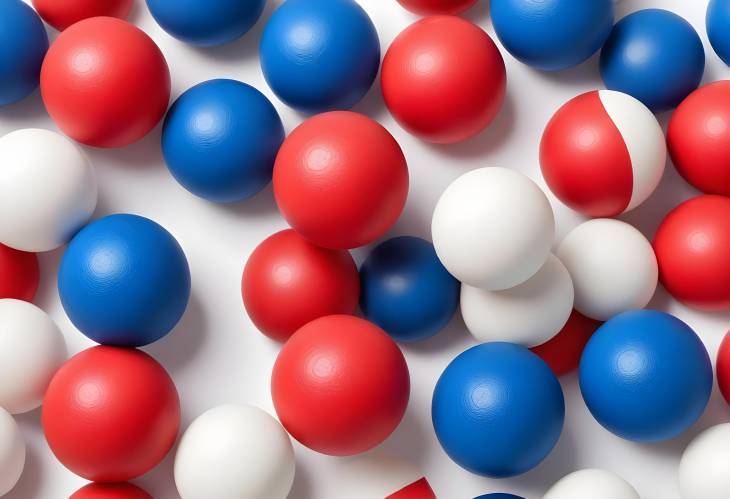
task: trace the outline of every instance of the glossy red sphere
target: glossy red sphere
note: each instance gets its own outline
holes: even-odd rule
[[[60,368],[51,381],[45,396],[42,412],[43,429],[50,448],[62,464],[78,475],[93,481],[115,482],[128,480],[147,472],[162,460],[174,444],[180,423],[180,405],[175,385],[163,367],[147,354],[139,350],[104,346],[98,346],[83,351],[71,358]]]
[[[578,368],[583,351],[589,339],[602,323],[602,322],[591,319],[573,310],[567,322],[557,335],[542,344],[529,349],[543,359],[558,377],[571,372]]]
[[[40,16],[49,24],[61,32],[73,24],[87,18],[102,16],[109,16],[123,19],[128,16],[134,0],[32,0],[33,5]]]
[[[408,402],[410,387],[408,367],[402,353],[394,341],[378,327],[362,319],[352,316],[336,315],[316,319],[298,330],[282,348],[274,365],[272,376],[272,395],[275,408],[281,422],[289,433],[305,446],[321,453],[340,456],[357,454],[375,447],[391,434],[402,420]]]
[[[1,244],[0,245],[0,299],[9,298],[28,301],[32,301],[38,288],[40,276],[39,266],[36,254],[20,251]]]
[[[718,351],[716,363],[716,375],[719,388],[725,400],[730,404],[730,331],[727,332],[723,340]]]
[[[476,0],[397,0],[403,7],[415,13],[422,15],[432,15],[441,14],[456,15],[472,7],[476,2]]]
[[[118,483],[91,483],[78,490],[69,497],[69,499],[154,499],[151,495],[142,489],[132,484],[124,482]]]

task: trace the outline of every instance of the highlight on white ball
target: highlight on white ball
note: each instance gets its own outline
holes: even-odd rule
[[[612,472],[596,469],[584,469],[567,475],[554,484],[542,498],[545,499],[641,499],[634,487],[625,480]]]
[[[727,499],[730,495],[730,422],[711,427],[698,435],[688,446],[683,453],[679,467],[679,488],[683,499]]]
[[[0,408],[0,496],[4,495],[14,488],[22,474],[25,463],[26,451],[26,445],[18,426],[12,416],[4,409]]]

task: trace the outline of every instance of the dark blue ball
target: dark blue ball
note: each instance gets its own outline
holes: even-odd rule
[[[708,5],[706,16],[706,27],[709,40],[714,50],[726,65],[730,65],[730,0],[711,0]]]
[[[6,105],[19,101],[33,92],[39,85],[40,72],[42,63],[49,46],[47,34],[40,18],[32,8],[19,0],[1,0],[0,5],[0,105]]]
[[[522,497],[511,494],[505,493],[490,493],[492,494],[487,494],[479,496],[473,499],[525,499]]]
[[[291,107],[306,113],[317,113],[339,109],[349,109],[367,93],[377,74],[380,61],[380,45],[375,27],[365,11],[353,0],[287,0],[271,17],[264,31],[260,47],[261,66],[268,84],[280,99]]]
[[[62,258],[58,278],[58,286],[62,305],[74,325],[89,338],[101,344],[131,347],[146,345],[164,336],[176,325],[186,308],[190,294],[190,272],[184,252],[174,237],[158,224],[144,217],[126,214],[118,214],[102,218],[86,226],[71,241]]]
[[[645,9],[633,13],[621,19],[615,26],[601,52],[600,67],[602,78],[607,88],[629,94],[641,101],[654,112],[662,112],[675,107],[690,93],[698,87],[704,72],[705,56],[701,40],[692,26],[680,16],[665,10],[657,9]]]
[[[460,283],[448,273],[438,258],[432,243],[416,237],[404,236],[394,238],[380,244],[372,251],[363,264],[360,271],[361,287],[360,304],[366,318],[379,326],[398,341],[414,341],[426,339],[436,334],[450,321],[458,306]]]
[[[580,386],[583,397],[589,409],[598,422],[611,432],[625,439],[642,442],[655,442],[674,438],[689,428],[702,414],[710,397],[713,381],[713,374],[710,358],[701,340],[688,325],[670,314],[651,310],[637,310],[619,314],[600,327],[588,342],[580,362]]]
[[[564,420],[564,399],[560,384],[550,368],[537,356],[524,347],[512,343],[493,342],[472,347],[455,358],[447,367],[437,382],[432,403],[432,418],[437,437],[447,454],[458,464],[472,473],[497,478],[509,477],[523,473],[537,466],[552,450],[560,437]]]
[[[165,120],[162,135],[162,149],[167,166],[174,177],[189,191],[208,200],[224,203],[240,201],[256,194],[271,181],[275,157],[286,135],[280,118],[270,101],[254,87],[234,80],[218,79],[204,82],[189,89],[178,98],[172,106]]]

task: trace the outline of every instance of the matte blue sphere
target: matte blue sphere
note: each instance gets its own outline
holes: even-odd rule
[[[149,10],[156,21],[168,34],[184,42],[199,46],[216,46],[231,42],[241,37],[252,28],[262,13],[267,0],[146,0]]]
[[[479,496],[473,499],[525,499],[522,497],[511,494],[505,493],[490,493],[492,494],[487,494]]]
[[[397,341],[414,341],[426,339],[436,334],[452,319],[458,305],[460,284],[442,265],[431,243],[418,237],[402,236],[385,241],[373,250],[362,265],[360,272],[361,287],[360,304],[365,317],[382,328]]]
[[[726,65],[730,65],[730,0],[711,0],[708,6],[706,16],[706,27],[709,40],[714,50]]]
[[[48,37],[41,19],[32,8],[19,0],[1,0],[0,5],[0,105],[11,104],[21,100],[33,92],[39,86],[40,71],[42,63],[49,46]]]
[[[600,67],[602,78],[607,88],[629,94],[641,101],[654,112],[662,112],[675,107],[690,93],[698,87],[704,73],[705,57],[702,42],[693,27],[681,17],[668,11],[659,9],[645,9],[627,15],[616,24],[601,52]]]
[[[455,358],[447,367],[437,382],[432,403],[432,417],[436,435],[447,454],[458,464],[472,473],[495,478],[509,477],[523,473],[537,466],[554,448],[562,431],[565,410],[563,394],[559,382],[547,364],[525,347],[510,343],[492,342],[472,347]]]
[[[158,224],[144,217],[126,214],[118,214],[102,218],[86,226],[73,238],[63,256],[58,274],[58,286],[62,305],[74,325],[89,338],[101,344],[134,347],[149,344],[166,335],[176,325],[186,308],[190,294],[190,272],[184,252],[174,237]]]
[[[380,45],[375,27],[365,11],[353,0],[288,0],[274,12],[264,30],[260,47],[260,55],[263,72],[268,84],[280,99],[291,107],[303,112],[312,114],[333,110],[349,109],[367,93],[377,74],[380,61]]]
[[[516,58],[525,64],[543,70],[552,71],[565,69],[576,65],[588,59],[601,48],[612,29],[614,16],[614,0],[491,0],[490,11],[496,33],[505,48]]]
[[[580,365],[580,386],[583,397],[589,409],[598,422],[611,432],[625,439],[642,442],[653,442],[671,439],[683,433],[701,416],[709,399],[713,382],[713,374],[710,358],[701,340],[688,325],[670,314],[652,310],[636,310],[620,314],[607,322],[595,332],[585,348]]]
[[[285,134],[281,119],[268,99],[254,87],[234,80],[218,79],[204,82],[189,89],[174,102],[165,120],[162,135],[162,149],[166,164],[176,180],[192,193],[214,202],[226,203],[239,201],[251,197],[271,182],[275,158]]]

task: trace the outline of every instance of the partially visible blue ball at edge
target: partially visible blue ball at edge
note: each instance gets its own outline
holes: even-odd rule
[[[726,65],[730,65],[730,0],[710,0],[706,14],[706,27],[708,36],[710,43],[714,50]]]

